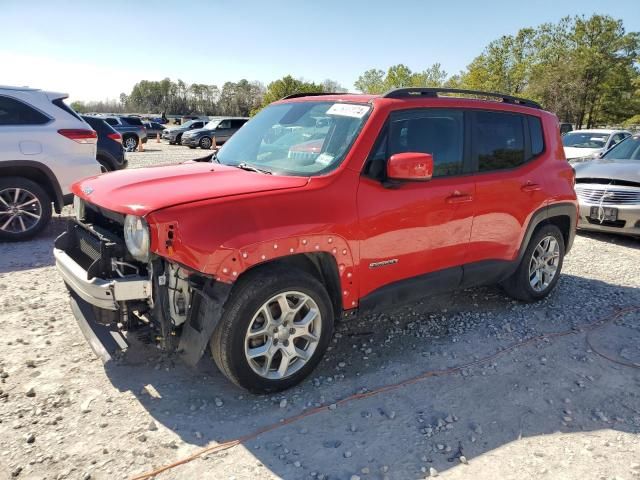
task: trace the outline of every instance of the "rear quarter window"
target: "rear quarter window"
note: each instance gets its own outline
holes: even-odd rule
[[[542,124],[540,118],[532,116],[527,116],[528,123],[531,142],[531,158],[541,154],[544,150],[544,140]]]
[[[21,125],[40,125],[48,123],[51,119],[39,111],[28,105],[16,99],[4,96],[0,96],[0,126]]]
[[[79,120],[81,120],[81,118],[71,107],[66,104],[62,98],[59,98],[52,101],[52,103],[57,107],[63,110],[74,117]]]

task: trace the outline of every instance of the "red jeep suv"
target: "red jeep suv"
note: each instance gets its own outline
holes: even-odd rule
[[[444,89],[404,88],[379,96],[347,94],[309,94],[288,96],[259,112],[213,156],[179,165],[119,171],[86,179],[74,185],[75,217],[54,245],[57,268],[69,288],[74,315],[95,352],[106,362],[127,345],[127,333],[137,328],[149,329],[162,348],[178,352],[189,365],[197,363],[208,346],[220,371],[236,384],[257,393],[285,389],[303,380],[317,364],[328,346],[337,318],[418,299],[434,293],[487,284],[500,284],[510,296],[528,303],[546,297],[558,281],[564,257],[573,243],[577,214],[573,171],[564,156],[557,118],[532,101],[499,94]]]

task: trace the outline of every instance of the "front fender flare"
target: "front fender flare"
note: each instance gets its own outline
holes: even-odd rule
[[[356,264],[352,248],[347,240],[338,235],[332,234],[297,236],[256,243],[240,248],[227,248],[227,254],[216,264],[207,265],[207,271],[212,273],[217,281],[228,283],[233,283],[246,271],[258,265],[289,256],[301,254],[326,253],[334,258],[338,269],[342,306],[344,310],[357,308],[359,299],[359,287],[357,279]]]

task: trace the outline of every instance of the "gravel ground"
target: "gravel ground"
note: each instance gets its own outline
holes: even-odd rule
[[[328,354],[313,375],[298,388],[273,396],[252,396],[226,382],[207,357],[195,371],[141,342],[119,363],[106,368],[96,359],[82,336],[69,309],[66,291],[53,266],[52,241],[65,227],[63,214],[36,241],[0,246],[0,321],[8,327],[0,342],[0,478],[95,479],[128,478],[194,453],[200,448],[233,439],[320,405],[332,405],[322,412],[278,428],[224,452],[207,455],[157,476],[163,479],[194,478],[221,479],[420,479],[425,477],[495,479],[640,479],[640,370],[605,360],[586,345],[586,334],[577,329],[622,307],[640,306],[640,241],[594,234],[579,234],[555,292],[543,302],[531,306],[513,302],[495,288],[473,289],[340,324]],[[615,359],[640,364],[640,311],[635,311],[590,334],[592,347]],[[339,399],[405,380],[428,370],[440,370],[485,357],[507,346],[541,334],[575,329],[575,333],[530,344],[446,376],[433,376],[407,386],[364,399],[333,405]],[[150,141],[145,152],[128,154],[131,167],[175,162],[201,156],[201,152]]]

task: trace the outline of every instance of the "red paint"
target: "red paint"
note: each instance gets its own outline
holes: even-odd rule
[[[430,154],[407,152],[405,153],[399,153],[391,156],[387,163],[387,175],[390,179],[422,181],[426,181],[432,178],[434,166],[433,161],[433,156]]]
[[[87,179],[74,186],[73,192],[89,201],[118,212],[145,216],[151,229],[152,251],[195,270],[213,275],[221,281],[232,283],[250,267],[284,256],[305,252],[325,252],[334,257],[340,273],[343,307],[347,309],[357,306],[359,299],[376,289],[394,281],[474,261],[515,258],[533,211],[545,205],[560,202],[576,203],[572,169],[565,160],[556,117],[548,112],[517,105],[460,98],[427,98],[393,99],[362,95],[323,96],[322,101],[372,102],[372,112],[343,163],[329,174],[310,178],[264,175],[212,163],[191,163],[175,166],[125,170]],[[545,131],[545,153],[517,169],[452,177],[438,177],[425,182],[406,182],[395,188],[386,188],[379,182],[361,175],[364,163],[391,111],[431,107],[511,111],[540,117]],[[392,259],[399,260],[379,268],[370,268],[370,264]],[[317,146],[310,142],[300,150],[314,153]],[[314,97],[287,100],[291,102],[318,101]],[[82,188],[89,186],[94,190],[89,196],[82,192]],[[166,242],[170,228],[174,233],[172,242]]]

